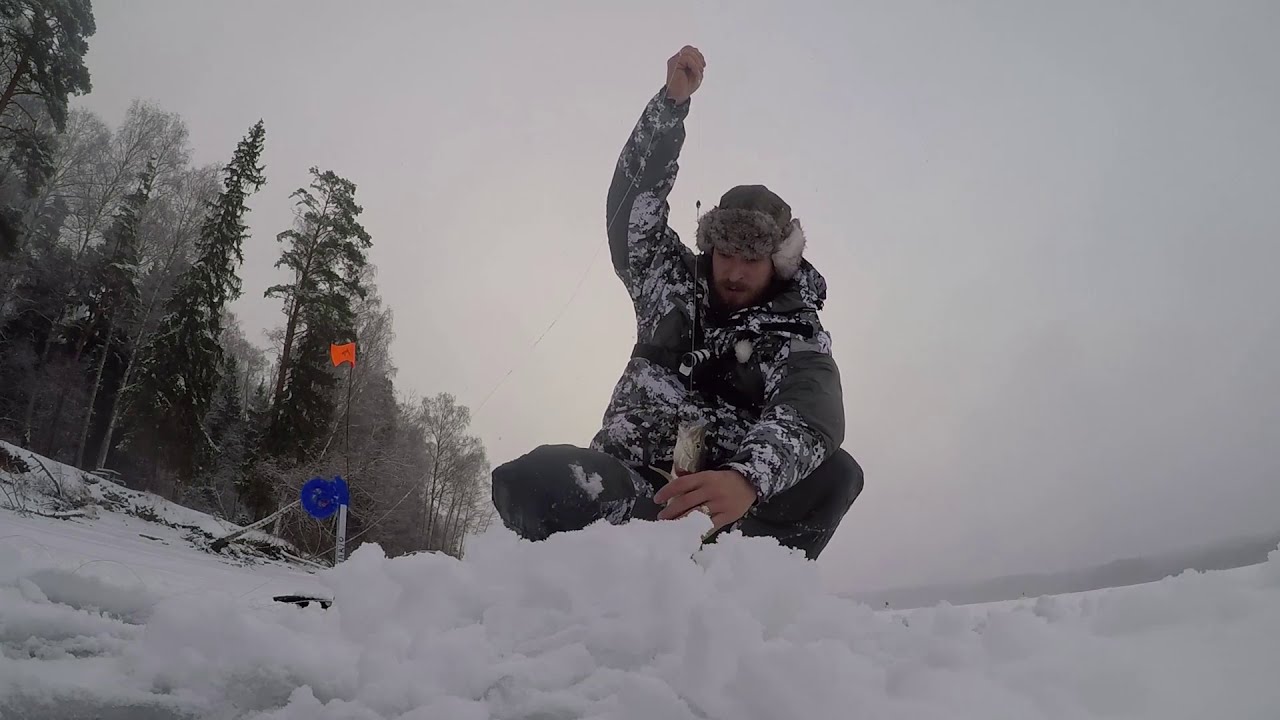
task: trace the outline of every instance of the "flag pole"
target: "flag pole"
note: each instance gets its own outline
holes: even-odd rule
[[[335,366],[349,362],[347,397],[344,412],[344,471],[347,477],[346,482],[350,481],[350,413],[353,390],[353,378],[356,361],[356,343],[354,341],[341,345],[331,343],[330,352],[332,361]],[[337,541],[334,548],[335,558],[335,565],[343,561],[345,554],[347,515],[347,501],[339,502],[337,517]],[[342,484],[341,478],[338,483]]]
[[[354,362],[352,362],[348,370],[348,388],[347,399],[344,414],[345,425],[344,442],[344,472],[349,483],[350,475],[350,409],[353,383],[352,378],[354,370]],[[338,508],[335,553],[335,565],[339,564],[344,560],[345,554],[347,515],[347,507],[346,503],[340,503]]]
[[[349,480],[350,470],[349,456],[350,444],[350,413],[352,398],[354,363],[352,363],[348,371],[348,388],[345,412],[344,411],[345,419],[344,458],[345,470]]]

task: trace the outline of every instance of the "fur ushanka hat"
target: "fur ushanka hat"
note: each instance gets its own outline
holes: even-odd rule
[[[696,244],[698,250],[705,253],[717,249],[725,253],[752,259],[771,257],[775,271],[784,280],[790,280],[799,268],[803,254],[805,238],[799,221],[792,218],[790,206],[777,195],[762,185],[741,185],[731,189],[723,195],[718,205],[702,215],[698,222]]]

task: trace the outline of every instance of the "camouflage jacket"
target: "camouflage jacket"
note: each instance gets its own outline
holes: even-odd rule
[[[668,196],[674,184],[689,102],[678,106],[668,99],[664,87],[646,106],[618,161],[608,196],[606,222],[613,266],[633,301],[637,322],[637,347],[616,386],[591,446],[634,466],[670,467],[677,426],[684,419],[710,422],[706,468],[735,468],[758,489],[762,503],[804,478],[838,449],[845,433],[840,375],[831,353],[831,339],[817,318],[826,296],[826,281],[808,262],[765,303],[727,315],[717,313],[708,300],[709,258],[695,256],[668,224]],[[690,385],[676,370],[679,356],[692,348],[696,328],[697,346],[710,351],[712,359],[699,365]]]

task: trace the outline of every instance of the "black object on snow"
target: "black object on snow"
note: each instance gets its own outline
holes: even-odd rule
[[[300,607],[304,608],[308,607],[311,602],[318,602],[322,609],[328,609],[332,603],[331,599],[300,595],[281,595],[279,596],[274,596],[273,600],[279,602],[296,604]]]

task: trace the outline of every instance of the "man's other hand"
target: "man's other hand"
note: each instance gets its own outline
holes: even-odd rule
[[[678,478],[660,489],[654,496],[655,502],[664,506],[658,517],[665,520],[679,518],[696,509],[704,511],[711,517],[714,527],[718,529],[741,519],[756,501],[758,496],[757,491],[745,477],[735,470],[713,470],[689,474]]]

